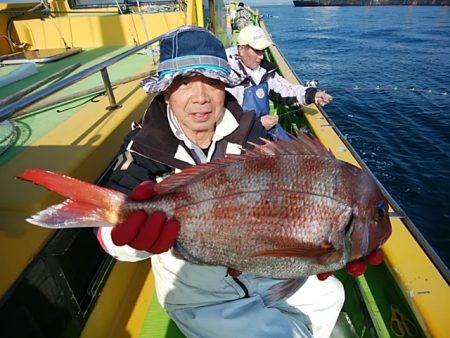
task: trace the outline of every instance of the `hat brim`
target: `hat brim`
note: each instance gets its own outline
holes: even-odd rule
[[[274,44],[271,41],[267,40],[264,41],[259,41],[252,43],[248,44],[250,47],[256,50],[263,50]]]
[[[226,87],[234,87],[242,83],[243,79],[239,78],[234,78],[225,74],[221,71],[202,69],[190,69],[186,70],[169,73],[161,77],[156,76],[145,79],[141,82],[141,84],[145,91],[150,94],[151,93],[163,92],[171,85],[175,78],[180,77],[190,77],[198,75],[202,75],[206,77],[214,79],[219,80],[224,83]]]

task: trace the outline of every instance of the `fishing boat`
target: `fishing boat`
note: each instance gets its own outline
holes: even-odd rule
[[[232,1],[227,8],[222,1],[209,0],[157,1],[53,0],[40,2],[0,3],[0,87],[0,163],[1,169],[0,222],[1,292],[0,321],[2,337],[166,337],[184,337],[156,300],[150,262],[120,263],[104,253],[98,244],[92,229],[68,229],[56,231],[33,226],[24,221],[27,217],[59,201],[55,194],[15,179],[16,175],[29,168],[43,168],[100,184],[105,183],[114,163],[116,154],[133,121],[139,121],[153,96],[147,96],[140,87],[140,80],[155,72],[158,62],[158,42],[164,34],[181,25],[195,25],[209,28],[228,46],[235,41],[236,32],[231,32],[229,13],[238,4]],[[346,301],[332,337],[445,337],[448,331],[446,322],[450,308],[449,271],[411,221],[386,190],[382,188],[389,201],[393,234],[384,247],[386,258],[384,264],[369,267],[365,275],[355,278],[341,271],[336,273],[346,288]],[[272,112],[280,116],[286,129],[293,133],[303,129],[309,130],[340,159],[354,164],[370,171],[323,109],[314,105],[298,108],[272,104]],[[267,58],[278,64],[281,74],[294,83],[301,83],[275,44],[267,52]],[[258,12],[247,7],[255,23],[268,30]]]

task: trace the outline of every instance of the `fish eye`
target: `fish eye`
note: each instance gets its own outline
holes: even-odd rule
[[[376,215],[375,215],[377,219],[383,218],[386,214],[385,207],[386,205],[384,201],[381,201],[377,203],[376,208]]]

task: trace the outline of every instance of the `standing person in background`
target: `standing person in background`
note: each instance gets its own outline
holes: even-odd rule
[[[269,306],[267,300],[270,288],[286,281],[277,279],[259,277],[248,273],[239,274],[223,266],[198,265],[181,259],[171,249],[175,242],[180,226],[176,219],[167,220],[164,212],[158,211],[148,215],[143,211],[136,211],[117,227],[104,227],[99,229],[97,236],[103,248],[118,260],[131,262],[151,258],[158,300],[183,333],[190,338],[276,337],[280,338],[329,337],[345,300],[342,283],[332,276],[322,282],[315,276],[308,277],[300,288],[294,288],[291,296],[276,301]],[[239,154],[250,142],[261,143],[260,137],[266,137],[267,133],[253,112],[245,113],[234,97],[225,91],[225,87],[237,85],[236,79],[232,78],[223,45],[210,31],[196,27],[182,27],[164,37],[160,43],[160,62],[157,76],[144,81],[144,89],[149,93],[162,93],[154,98],[144,117],[142,125],[126,145],[110,178],[109,187],[128,193],[136,200],[145,200],[155,196],[154,182],[185,168],[225,157],[225,154]]]
[[[245,7],[243,2],[239,2],[238,6],[235,13],[234,14],[231,18],[232,28],[234,30],[240,30],[252,23],[251,22],[251,16],[247,9]]]
[[[289,82],[277,73],[277,66],[267,61],[264,57],[265,49],[274,44],[259,26],[247,26],[241,30],[238,36],[238,46],[228,48],[226,52],[228,60],[232,69],[232,74],[237,78],[246,78],[242,85],[228,89],[237,99],[241,104],[245,112],[254,110],[264,126],[269,132],[270,136],[275,140],[279,138],[287,140],[291,139],[278,122],[279,120],[278,116],[269,115],[270,111],[269,99],[279,103],[290,105],[307,105],[313,103],[323,106],[332,101],[332,96],[313,87],[306,87],[299,84],[293,84]]]

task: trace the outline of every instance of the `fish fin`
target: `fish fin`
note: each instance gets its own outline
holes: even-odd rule
[[[200,164],[183,169],[183,171],[174,175],[169,176],[159,183],[154,187],[156,193],[160,195],[169,193],[186,184],[191,183],[197,179],[203,179],[205,175],[219,168],[224,167],[237,162],[246,160],[250,157],[245,154],[237,154],[229,155],[227,154],[225,158],[218,159],[211,162],[207,163]]]
[[[293,295],[297,290],[303,286],[306,281],[308,277],[296,279],[290,279],[276,284],[272,286],[269,290],[268,296],[264,297],[264,303],[268,306],[273,306],[277,302],[283,299],[285,299]]]
[[[227,154],[225,158],[220,159],[207,163],[197,165],[186,168],[182,172],[168,177],[155,186],[155,191],[159,194],[165,194],[173,191],[180,187],[197,179],[204,178],[205,174],[218,168],[242,161],[257,158],[261,158],[279,155],[313,155],[334,158],[334,155],[323,146],[318,139],[305,133],[301,133],[299,138],[293,137],[292,141],[280,140],[273,142],[266,139],[260,139],[265,142],[263,145],[251,143],[255,148],[253,149],[245,149],[244,153],[240,154]]]
[[[329,247],[306,246],[304,247],[292,247],[272,249],[265,250],[254,253],[249,257],[317,257],[330,252],[334,250],[333,246]]]
[[[281,139],[275,142],[270,141],[266,139],[262,139],[265,143],[262,145],[251,143],[255,148],[251,150],[246,150],[246,154],[249,156],[258,157],[264,156],[285,155],[312,155],[335,158],[335,156],[327,149],[324,146],[315,136],[308,134],[304,132],[300,132],[299,137],[293,137],[289,141]]]
[[[71,200],[67,200],[62,203],[48,207],[47,209],[41,211],[27,219],[29,223],[43,227],[56,229],[90,227],[112,226],[115,225],[106,219],[107,218],[102,209],[94,207],[90,204],[88,204]]]
[[[201,262],[194,257],[191,256],[187,250],[184,247],[183,248],[177,240],[171,249],[172,254],[176,257],[176,258],[188,261],[192,263],[199,264],[199,265],[203,264],[205,264]]]
[[[61,195],[69,198],[63,203],[51,206],[28,219],[30,223],[44,227],[54,228],[81,227],[94,227],[118,224],[118,210],[128,197],[123,193],[99,186],[60,174],[38,169],[30,169],[17,176],[17,178],[33,182]]]
[[[215,169],[224,165],[223,161],[216,161],[203,164],[192,166],[185,169],[181,172],[169,176],[159,183],[155,185],[154,189],[156,193],[160,195],[168,193],[175,190],[179,187],[184,186],[184,185],[193,181],[197,178],[201,178],[207,173]]]
[[[179,242],[175,242],[175,245],[171,248],[171,252],[173,255],[175,257],[179,259],[186,260],[186,259],[181,252],[183,251],[183,250],[179,244],[177,243]]]

